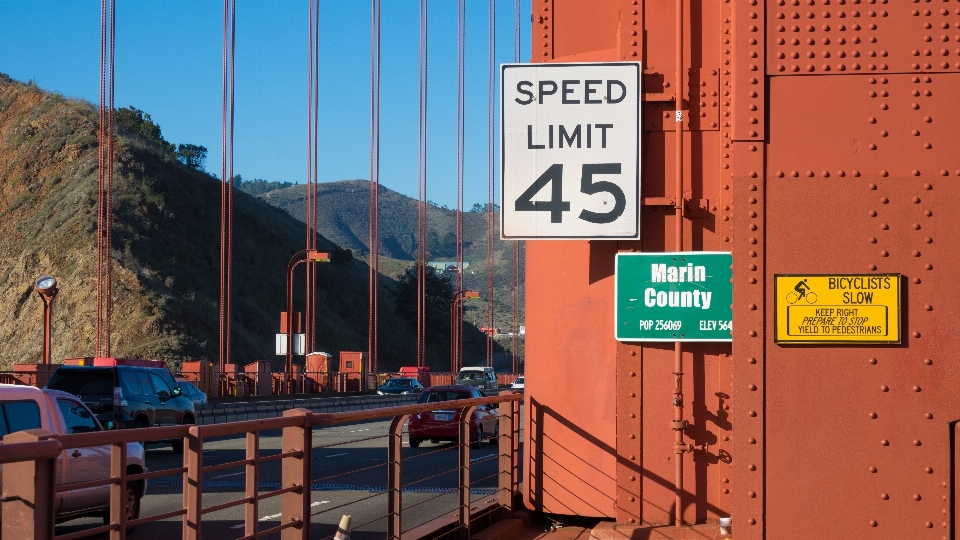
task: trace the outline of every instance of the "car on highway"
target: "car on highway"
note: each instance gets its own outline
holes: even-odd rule
[[[32,429],[43,429],[59,435],[105,431],[104,428],[85,404],[69,393],[46,389],[42,390],[31,386],[0,384],[0,437],[14,432]],[[56,459],[55,482],[57,486],[101,480],[111,477],[111,446],[104,445],[63,450]],[[109,518],[110,485],[54,492],[54,510],[56,523],[89,516],[103,516],[106,524]],[[124,494],[127,521],[137,519],[140,513],[140,501],[146,492],[147,484],[145,480],[128,482]],[[127,444],[126,471],[128,475],[147,473],[143,444],[132,442]],[[4,468],[0,464],[0,484]],[[134,529],[129,526],[127,534]]]
[[[524,376],[520,375],[511,385],[510,390],[514,391],[518,391],[523,394],[524,388]]]
[[[478,367],[462,367],[458,374],[455,383],[456,385],[473,386],[486,390],[496,391],[498,388],[498,384],[494,368],[490,367]]]
[[[190,382],[184,381],[180,381],[179,385],[182,395],[190,400],[196,409],[197,406],[205,405],[207,402],[207,397],[206,393],[202,392],[197,386]]]
[[[409,378],[392,378],[387,380],[384,384],[380,386],[377,392],[378,395],[412,394],[422,392],[424,388],[417,379]]]
[[[408,421],[408,435],[410,447],[417,448],[425,441],[436,443],[443,441],[459,441],[461,409],[443,408],[443,403],[449,401],[485,397],[479,388],[471,386],[454,385],[430,387],[424,390],[418,400],[418,404],[437,403],[439,408],[434,411],[412,415]],[[481,405],[476,407],[469,423],[471,447],[478,448],[481,442],[488,440],[492,444],[496,444],[499,433],[499,418],[496,406]]]
[[[192,424],[196,423],[195,409],[192,401],[183,395],[181,390],[167,369],[128,366],[100,367],[64,365],[60,367],[51,377],[45,388],[59,390],[78,396],[93,412],[101,423],[115,422],[118,427],[132,428]],[[183,453],[183,439],[148,442],[169,442],[175,453]]]

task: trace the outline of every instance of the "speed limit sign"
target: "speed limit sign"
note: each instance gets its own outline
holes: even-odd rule
[[[505,64],[501,66],[501,238],[506,239],[622,239],[639,238],[641,69],[640,63],[585,63]]]

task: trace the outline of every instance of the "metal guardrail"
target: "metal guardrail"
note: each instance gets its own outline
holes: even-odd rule
[[[39,540],[72,540],[109,532],[111,540],[125,540],[127,527],[181,516],[184,540],[200,540],[204,514],[243,505],[244,509],[244,540],[280,533],[282,540],[310,539],[310,505],[313,428],[375,420],[392,419],[387,437],[386,514],[388,540],[400,540],[402,505],[402,428],[409,416],[443,408],[461,410],[460,421],[458,482],[459,502],[457,530],[470,531],[470,419],[478,406],[499,404],[499,433],[497,505],[511,511],[519,488],[519,394],[503,392],[499,396],[337,413],[316,413],[303,409],[288,410],[283,417],[212,425],[181,426],[60,435],[37,429],[18,432],[6,435],[0,448],[0,463],[4,463],[2,511],[3,538],[33,538]],[[110,485],[110,513],[109,524],[55,537],[53,504],[55,492]],[[122,502],[126,483],[173,475],[182,475],[183,509],[127,521]],[[55,461],[64,449],[111,445],[111,477],[103,480],[54,486]],[[183,437],[184,441],[183,467],[130,475],[126,471],[126,442]],[[244,496],[236,500],[208,507],[203,506],[203,476],[208,473],[238,467],[244,467],[246,481]],[[203,445],[205,438],[244,435],[247,440],[244,460],[209,466],[203,466]],[[283,523],[268,530],[258,530],[258,506],[262,500],[280,496]],[[258,493],[259,468],[262,463],[281,460],[282,481],[281,488],[267,493]],[[265,456],[260,455],[261,431],[282,429],[281,453]]]

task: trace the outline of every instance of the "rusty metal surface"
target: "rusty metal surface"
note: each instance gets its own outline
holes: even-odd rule
[[[683,521],[701,523],[733,514],[737,538],[953,538],[955,533],[957,490],[955,423],[960,417],[956,330],[958,285],[951,275],[960,234],[951,222],[960,167],[960,2],[949,0],[681,0],[684,14],[680,89],[676,84],[676,2],[551,0],[546,3],[557,24],[549,33],[550,54],[540,55],[535,32],[533,60],[641,60],[645,70],[642,240],[638,242],[528,242],[526,505],[551,512],[615,517],[623,525],[671,524],[673,515],[672,346],[615,343],[609,326],[611,258],[618,251],[668,251],[682,237],[684,250],[730,250],[734,261],[734,340],[732,346],[683,346],[685,441],[695,445],[683,470]],[[786,346],[773,343],[774,273],[902,273],[902,344],[894,346]],[[682,154],[677,147],[673,109],[685,110]],[[594,388],[591,401],[568,405],[575,388]],[[677,236],[677,172],[682,172],[682,228]]]

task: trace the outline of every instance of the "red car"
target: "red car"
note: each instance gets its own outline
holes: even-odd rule
[[[408,423],[409,444],[413,448],[417,448],[426,440],[436,443],[442,441],[459,441],[460,409],[442,409],[442,402],[455,400],[485,397],[478,388],[469,386],[437,386],[424,389],[417,403],[438,403],[441,408],[434,411],[410,416]],[[481,406],[477,406],[470,421],[470,439],[472,447],[478,448],[482,441],[487,440],[492,444],[497,444],[499,432],[499,418],[496,406]]]

